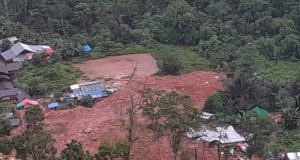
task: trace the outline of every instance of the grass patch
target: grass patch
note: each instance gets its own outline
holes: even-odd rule
[[[68,90],[70,85],[75,83],[77,78],[81,75],[80,71],[74,68],[70,65],[66,63],[64,63],[56,62],[58,63],[41,65],[37,66],[29,65],[25,67],[19,72],[17,78],[14,82],[15,85],[19,88],[34,96],[43,96],[62,92]]]
[[[94,51],[90,53],[91,59],[95,59],[102,58],[109,56],[113,56],[130,54],[137,53],[152,53],[152,54],[157,61],[159,68],[162,69],[162,58],[164,54],[170,54],[176,56],[177,56],[180,61],[181,65],[181,74],[183,74],[198,70],[212,70],[210,61],[207,59],[202,57],[196,52],[189,48],[175,46],[169,45],[160,45],[156,46],[144,47],[140,45],[131,45],[125,46],[120,44],[111,48],[114,48],[108,51],[104,51],[95,49]]]
[[[277,65],[276,63],[275,65],[275,61],[273,62],[268,62],[258,68],[258,73],[263,77],[270,80],[274,81],[279,80],[283,82],[287,82],[295,79],[299,73],[300,69],[300,62],[296,62],[278,61]]]
[[[16,106],[13,104],[9,102],[1,102],[0,105],[0,113],[8,112],[15,113],[16,109]]]
[[[163,45],[151,50],[152,55],[154,56],[157,61],[158,65],[161,70],[162,66],[162,59],[163,55],[167,53],[171,55],[177,56],[180,61],[181,65],[181,69],[180,73],[182,74],[189,73],[193,71],[202,70],[212,70],[212,68],[210,68],[210,61],[207,59],[199,56],[196,52],[191,50],[192,49],[182,47],[170,46]]]
[[[280,151],[287,152],[298,152],[300,147],[300,129],[297,129],[297,130],[284,133],[279,136],[275,144],[271,146],[272,150],[276,152],[282,152]]]

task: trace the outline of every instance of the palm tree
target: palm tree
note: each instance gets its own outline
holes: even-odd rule
[[[284,119],[285,129],[290,130],[296,129],[297,127],[297,122],[299,118],[300,115],[299,108],[298,108],[293,105],[289,105],[287,101],[285,100],[283,100],[282,103],[282,118]]]
[[[291,82],[292,83],[288,84],[287,88],[288,92],[289,95],[294,98],[296,107],[299,108],[300,108],[300,79],[299,81],[295,80],[297,81]]]
[[[276,105],[277,97],[278,93],[282,87],[282,83],[279,81],[274,82],[266,81],[263,83],[264,85],[267,89],[267,97],[269,101],[269,105],[270,109],[275,109]]]

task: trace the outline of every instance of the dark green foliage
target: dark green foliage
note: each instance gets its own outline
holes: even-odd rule
[[[300,115],[299,108],[296,107],[296,104],[289,104],[288,101],[284,100],[281,103],[282,110],[281,108],[282,117],[284,121],[285,129],[290,130],[292,130],[297,129],[299,117]]]
[[[67,144],[67,148],[62,151],[61,159],[64,160],[93,160],[93,157],[87,152],[86,154],[84,151],[81,143],[76,141],[77,140],[72,140],[71,142]]]
[[[212,113],[216,113],[222,110],[223,104],[222,94],[223,94],[222,92],[218,92],[214,94],[208,98],[205,102],[203,110],[205,112]]]
[[[270,136],[275,130],[276,128],[274,123],[271,118],[259,116],[258,114],[251,112],[246,112],[248,113],[244,114],[240,120],[239,126],[238,126],[240,130],[244,133],[247,140],[246,140],[249,146],[246,153],[251,160],[252,155],[257,155],[261,157],[265,155],[266,154],[266,150],[265,149],[267,144],[272,140]]]
[[[84,96],[83,98],[78,101],[78,105],[79,104],[85,107],[92,107],[95,102],[95,100],[91,97],[93,96],[87,95],[89,96]]]
[[[170,138],[170,142],[173,150],[174,158],[176,158],[176,156],[181,147],[182,138],[188,130],[192,127],[198,127],[201,123],[200,112],[194,107],[190,97],[173,92],[163,93],[158,91],[154,91],[150,89],[146,89],[142,93],[147,102],[143,108],[143,114],[149,119],[151,123],[149,124],[148,128],[154,131],[154,141],[163,136],[167,136]]]
[[[272,145],[272,151],[275,152],[297,152],[300,146],[300,130],[298,129],[290,132],[286,132],[280,133],[278,138],[275,144]]]
[[[178,75],[180,74],[181,66],[179,59],[174,55],[170,54],[166,54],[166,56],[165,54],[162,60],[163,62],[162,67],[163,65],[163,71],[165,75]]]
[[[28,106],[28,107],[25,111],[25,120],[27,124],[27,128],[31,130],[42,129],[42,123],[44,119],[44,117],[43,110],[38,106]]]
[[[1,7],[1,13],[0,28],[1,32],[0,37],[6,38],[12,36],[20,37],[23,42],[48,44],[52,46],[61,56],[65,60],[82,55],[82,45],[91,44],[95,50],[88,57],[95,58],[118,54],[149,51],[161,45],[174,45],[186,47],[193,47],[199,54],[196,58],[206,58],[210,61],[212,69],[219,69],[225,71],[234,71],[239,68],[254,71],[267,72],[275,68],[281,68],[282,60],[293,61],[299,61],[300,57],[299,53],[300,45],[299,33],[300,29],[299,12],[299,4],[292,0],[283,1],[279,0],[228,1],[217,1],[207,0],[203,1],[189,0],[177,0],[147,1],[133,0],[121,2],[116,0],[111,1],[107,0],[99,1],[94,0],[86,1],[81,0],[73,1],[57,1],[49,3],[45,1],[17,1]],[[270,73],[266,77],[273,79],[276,75]],[[264,66],[269,61],[273,61],[270,66]],[[170,67],[172,72],[176,73],[177,69]],[[181,69],[185,68],[185,64],[181,63]],[[287,65],[294,65],[293,62]],[[167,62],[166,66],[171,65]]]
[[[68,89],[70,85],[75,83],[76,78],[80,75],[79,71],[66,64],[61,63],[57,63],[41,65],[37,66],[30,65],[23,68],[18,74],[18,78],[13,82],[21,89],[28,92],[31,95],[40,96],[49,95],[53,93],[64,91]]]
[[[1,102],[0,105],[0,113],[11,112],[11,113],[15,113],[16,109],[14,108],[16,108],[14,104],[7,102]]]
[[[7,121],[5,121],[1,116],[0,118],[0,137],[6,136],[10,135],[11,128]]]
[[[97,160],[114,159],[120,159],[118,158],[125,159],[129,159],[130,150],[130,146],[128,142],[125,140],[121,140],[114,142],[116,143],[111,143],[106,139],[102,139],[102,140],[98,149],[98,153],[95,155],[95,159]]]
[[[53,145],[53,140],[50,134],[40,130],[41,131],[30,132],[26,132],[19,136],[13,138],[12,142],[17,152],[17,157],[23,159],[32,158],[30,159],[37,160],[46,160],[52,157],[54,158],[54,156],[56,152],[56,150]]]
[[[0,153],[2,153],[6,155],[9,155],[13,149],[13,145],[11,141],[7,139],[5,140],[1,140],[0,143]]]

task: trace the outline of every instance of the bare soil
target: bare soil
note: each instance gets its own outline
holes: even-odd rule
[[[201,109],[206,99],[212,94],[223,87],[222,83],[218,82],[214,77],[220,74],[212,72],[194,72],[181,76],[169,76],[163,77],[153,76],[138,80],[136,80],[129,85],[124,86],[121,90],[106,98],[101,101],[97,102],[93,108],[84,108],[80,107],[70,110],[64,110],[50,111],[45,114],[45,126],[52,134],[56,141],[55,145],[60,152],[65,146],[65,144],[74,139],[81,141],[85,149],[93,153],[96,153],[102,138],[106,138],[112,141],[126,137],[126,133],[121,121],[127,118],[125,113],[127,108],[130,104],[129,98],[129,94],[133,94],[137,100],[139,96],[138,92],[144,84],[150,88],[168,91],[174,90],[192,97],[197,108]],[[169,142],[167,138],[163,138],[156,142],[152,142],[152,135],[149,131],[140,129],[136,134],[141,137],[135,144],[133,148],[132,155],[133,159],[158,160],[167,160],[172,159],[172,151]],[[203,148],[200,143],[197,147],[197,152],[199,152],[199,159],[202,155],[206,155],[205,159],[210,160],[216,159],[216,154],[214,149],[205,149],[205,154],[203,154]],[[139,122],[142,126],[144,122],[143,118],[139,115]]]
[[[155,59],[149,54],[131,54],[129,55],[115,56],[103,58],[102,59],[92,60],[77,64],[74,65],[75,68],[78,68],[84,73],[80,79],[78,79],[78,83],[83,82],[97,80],[103,80],[107,82],[114,84],[119,87],[123,86],[126,82],[132,73],[134,68],[136,68],[135,76],[140,77],[146,77],[151,75],[157,72],[158,70]]]

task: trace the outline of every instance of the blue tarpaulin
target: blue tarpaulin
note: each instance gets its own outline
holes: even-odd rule
[[[92,47],[89,45],[85,45],[83,48],[84,52],[91,52],[92,51]]]
[[[55,103],[52,103],[48,104],[48,108],[50,109],[54,109],[60,106],[59,105],[56,101]]]

